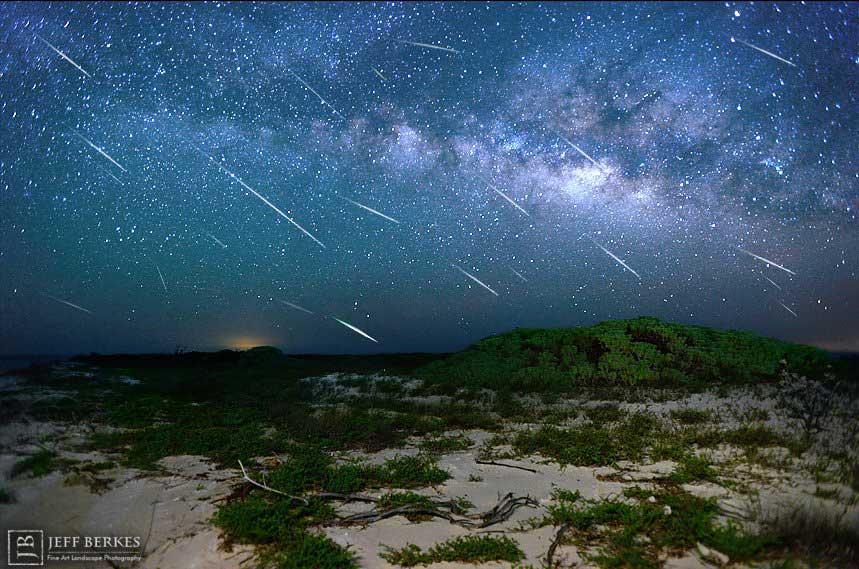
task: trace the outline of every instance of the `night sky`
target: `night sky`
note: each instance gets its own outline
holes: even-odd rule
[[[839,350],[859,350],[859,3],[684,4],[237,4],[0,3],[0,353],[140,352],[274,345],[290,352],[446,351],[511,328],[573,326],[645,315],[686,323],[744,329]]]

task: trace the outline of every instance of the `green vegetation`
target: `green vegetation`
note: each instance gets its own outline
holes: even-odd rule
[[[0,504],[10,504],[14,502],[14,497],[12,493],[8,489],[0,487]]]
[[[649,446],[662,430],[654,416],[641,413],[636,413],[627,417],[625,421],[613,427],[601,427],[590,425],[567,429],[561,429],[551,426],[544,426],[534,431],[526,431],[518,434],[513,443],[514,449],[523,454],[539,453],[544,456],[555,459],[560,463],[578,466],[598,466],[609,465],[621,460],[640,460]]]
[[[687,453],[680,457],[678,466],[670,478],[674,483],[683,484],[702,481],[718,482],[718,474],[713,467],[713,462],[709,457],[692,453]]]
[[[335,510],[315,493],[360,493],[385,489],[378,507],[433,506],[432,500],[413,490],[443,483],[450,476],[436,464],[437,455],[464,451],[474,444],[466,435],[449,433],[477,428],[498,433],[514,422],[537,423],[533,430],[491,438],[476,455],[497,460],[515,457],[510,450],[494,448],[509,443],[518,454],[539,454],[564,464],[587,466],[610,465],[619,461],[670,458],[679,464],[673,475],[655,482],[662,487],[656,505],[631,494],[614,502],[588,505],[568,499],[570,522],[584,526],[582,536],[598,536],[605,566],[649,566],[658,551],[687,545],[693,537],[739,560],[769,546],[731,526],[712,525],[710,502],[697,502],[674,487],[679,483],[719,480],[712,463],[689,448],[733,444],[751,453],[761,447],[784,446],[798,453],[804,446],[758,423],[722,432],[708,412],[679,408],[670,414],[672,426],[647,413],[630,413],[614,403],[592,407],[564,402],[564,395],[598,391],[640,400],[672,390],[646,390],[651,386],[700,387],[716,383],[768,382],[777,379],[785,361],[788,368],[816,378],[827,363],[821,351],[746,334],[664,323],[650,317],[579,328],[552,330],[518,330],[485,339],[454,355],[340,356],[287,356],[272,348],[233,352],[130,356],[91,356],[78,359],[79,374],[67,377],[45,368],[33,368],[30,378],[40,386],[67,392],[67,397],[32,401],[22,398],[0,410],[0,420],[26,415],[40,420],[82,422],[119,428],[94,436],[92,446],[113,453],[108,461],[75,465],[74,471],[88,479],[119,464],[153,470],[162,457],[184,454],[203,455],[232,468],[241,460],[253,478],[287,495],[307,498],[307,503],[243,484],[221,507],[214,520],[230,541],[260,545],[260,565],[279,567],[356,567],[354,555],[313,530],[335,520]],[[445,560],[522,559],[515,542],[489,538],[461,538],[424,551],[412,546],[390,553],[406,565]],[[381,464],[336,462],[337,452],[359,449],[370,452],[404,446],[412,436],[422,439],[417,456],[396,456]],[[45,451],[16,463],[12,474],[42,476],[59,465],[55,455]],[[844,462],[844,478],[859,488],[857,464]],[[464,515],[472,505],[462,501],[445,505],[444,511]],[[283,463],[267,468],[254,458],[288,456]],[[337,383],[313,379],[339,373]],[[580,413],[585,420],[566,428]],[[661,514],[664,505],[672,507],[671,516]]]
[[[388,548],[382,553],[382,557],[390,563],[406,567],[442,562],[483,563],[493,561],[506,561],[515,563],[524,559],[524,554],[515,541],[508,537],[478,536],[469,535],[457,537],[438,544],[425,551],[412,543],[401,549]]]
[[[597,425],[603,425],[609,423],[614,423],[620,421],[624,416],[624,412],[616,405],[607,404],[599,406],[586,408],[584,412],[585,416],[593,423]]]
[[[254,489],[246,497],[229,502],[218,511],[214,519],[215,524],[222,528],[229,541],[263,545],[263,560],[277,567],[321,567],[328,568],[355,567],[355,561],[352,555],[326,538],[313,534],[308,528],[333,520],[335,516],[334,509],[322,500],[312,497],[315,492],[351,493],[373,488],[416,488],[442,483],[450,476],[435,465],[434,459],[426,455],[393,457],[380,465],[354,464],[335,464],[333,458],[318,447],[294,446],[289,448],[290,460],[269,472],[266,480],[271,488],[292,496],[308,496],[307,503],[272,492]],[[384,505],[431,505],[430,499],[412,492],[386,493],[381,500]],[[464,510],[470,505],[464,502],[456,505]]]
[[[427,439],[420,443],[420,448],[426,451],[440,454],[457,452],[466,450],[472,446],[472,441],[467,437],[463,435],[453,435]]]
[[[28,474],[34,477],[41,477],[45,476],[55,469],[57,465],[56,457],[56,453],[49,450],[44,449],[30,456],[15,463],[12,468],[10,474],[10,478],[15,478],[25,474]]]
[[[618,567],[653,568],[660,567],[660,554],[682,552],[702,543],[727,555],[734,561],[742,561],[758,557],[765,549],[777,543],[773,538],[743,534],[735,525],[721,526],[716,524],[718,509],[714,499],[699,498],[673,487],[666,487],[652,492],[638,488],[627,489],[622,498],[599,501],[583,501],[577,492],[555,492],[555,503],[549,507],[549,515],[542,523],[568,528],[568,537],[581,547],[586,548],[586,557],[601,567]]]
[[[277,496],[270,497],[254,493],[245,500],[230,502],[217,511],[214,521],[222,529],[227,540],[263,546],[261,557],[264,561],[261,565],[282,568],[316,567],[329,569],[357,567],[354,556],[325,537],[309,532],[308,527],[334,519],[333,508],[323,503],[312,500],[309,505]]]
[[[431,383],[521,391],[569,391],[583,385],[620,384],[675,385],[732,382],[773,381],[777,379],[781,360],[785,360],[790,369],[804,374],[817,376],[822,374],[828,362],[825,353],[812,347],[791,344],[738,331],[720,331],[708,328],[665,323],[653,318],[638,318],[630,320],[607,321],[590,327],[557,329],[520,329],[481,340],[465,350],[440,361],[430,363],[418,370],[418,375]]]
[[[712,420],[712,414],[707,411],[699,410],[692,408],[683,408],[670,411],[669,416],[674,421],[684,425],[693,425],[706,423]]]

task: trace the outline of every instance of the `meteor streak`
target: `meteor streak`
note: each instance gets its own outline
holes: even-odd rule
[[[225,244],[216,237],[210,233],[206,233],[206,235],[216,242],[218,244],[223,248],[227,248],[227,245]]]
[[[558,132],[558,136],[579,153],[590,161],[600,169],[600,171],[605,172],[605,170],[602,165],[585,152],[579,147],[562,135]]]
[[[779,303],[781,306],[795,317],[798,317],[798,315],[792,310],[784,304],[780,302]]]
[[[74,130],[74,134],[82,140],[92,148],[98,152],[112,163],[118,167],[124,172],[128,171],[101,148],[82,135],[75,131]]]
[[[511,269],[515,274],[518,278],[519,277],[522,281],[527,282],[529,281],[519,272],[515,269],[512,269],[511,267]]]
[[[118,183],[121,185],[124,185],[120,179],[106,169],[99,165],[96,166],[103,172],[112,178]]]
[[[490,186],[491,189],[522,213],[530,217],[530,214],[517,203],[506,194],[502,191],[497,188],[492,184],[484,179],[485,183]]]
[[[61,303],[78,310],[89,314],[93,313],[89,310],[80,306],[65,300],[46,294],[47,297],[57,302]]]
[[[155,265],[159,276],[163,287],[166,294],[168,291],[165,280],[161,271],[157,263]]]
[[[80,66],[63,52],[37,34],[34,36],[44,43],[64,59],[71,64],[89,78],[92,76]]]
[[[278,299],[281,303],[288,306],[292,308],[312,315],[314,313],[296,304],[283,300]]]
[[[241,186],[250,192],[259,199],[292,224],[324,249],[325,245],[309,232],[273,204],[267,199],[252,188],[232,172],[223,166],[211,156],[207,154],[198,148],[193,147],[199,152],[205,156],[233,179],[237,181]]]
[[[600,244],[592,239],[595,245],[596,245],[604,252],[608,255],[618,263],[633,274],[641,281],[641,276],[634,270],[622,260]]]
[[[740,251],[752,257],[762,261],[769,265],[782,270],[790,274],[795,276],[796,274],[795,272],[769,260],[765,258],[750,252],[740,247],[737,247]]]
[[[455,53],[459,54],[460,52],[454,49],[447,47],[424,43],[410,41],[404,40],[397,40],[397,41],[415,46],[444,51]]]
[[[492,183],[481,176],[478,176],[482,181],[488,185],[491,189],[508,202],[514,207],[525,215],[530,217],[530,214],[525,210],[517,203],[513,200],[506,194],[493,185]]]
[[[771,279],[768,277],[764,276],[764,278],[768,281],[779,290],[782,290],[782,287],[780,286]]]
[[[371,68],[379,78],[383,81],[387,81],[387,80],[379,70],[373,66],[371,66]]]
[[[732,38],[732,39],[756,50],[780,61],[794,67],[798,66],[792,62],[777,55],[771,52],[756,46],[750,43],[740,39],[736,38]]]
[[[363,331],[356,327],[344,321],[332,316],[333,319],[342,325],[346,327],[360,335],[376,343],[380,343],[378,341]]]
[[[498,293],[481,281],[476,277],[459,266],[453,263],[452,266],[459,270],[463,274],[490,292],[497,297]]]
[[[336,114],[341,118],[346,118],[340,113],[330,104],[317,92],[308,84],[304,80],[291,70],[289,71],[299,82],[316,96],[323,103],[327,106]]]
[[[363,209],[383,218],[396,224],[400,223],[399,221],[380,212],[374,209],[357,202],[348,198],[344,196],[338,196],[352,204]]]

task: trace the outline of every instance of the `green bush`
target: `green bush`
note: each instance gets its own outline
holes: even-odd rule
[[[436,545],[426,551],[421,550],[418,546],[411,544],[399,550],[388,548],[380,555],[390,563],[406,567],[442,562],[483,563],[494,561],[504,561],[515,563],[524,559],[525,555],[514,540],[508,537],[480,536],[469,535],[454,538]]]
[[[10,474],[10,478],[15,478],[24,474],[29,474],[34,477],[44,477],[56,468],[56,453],[48,450],[41,450],[33,455],[24,459],[20,460],[13,465]]]
[[[694,383],[772,381],[777,379],[784,359],[789,369],[811,376],[820,376],[829,364],[825,353],[813,347],[791,344],[741,331],[721,331],[702,327],[665,323],[655,318],[638,318],[630,320],[607,321],[590,327],[557,329],[520,329],[481,340],[465,350],[419,368],[416,373],[430,384],[454,384],[460,387],[502,389],[521,391],[569,391],[583,385],[612,384],[676,385]]]

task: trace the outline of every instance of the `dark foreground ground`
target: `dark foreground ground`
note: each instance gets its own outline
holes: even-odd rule
[[[518,331],[485,340],[460,354],[356,357],[287,357],[270,348],[238,353],[84,357],[68,363],[34,367],[0,379],[0,529],[41,528],[49,535],[128,535],[140,537],[126,558],[53,566],[238,567],[470,566],[689,567],[859,567],[859,404],[850,361],[832,361],[817,351],[742,334],[685,328],[642,319],[562,331]]]

